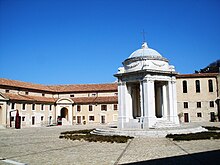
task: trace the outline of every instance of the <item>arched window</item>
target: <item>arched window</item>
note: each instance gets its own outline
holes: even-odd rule
[[[198,80],[195,81],[196,87],[196,93],[200,93],[200,81]]]
[[[213,81],[212,80],[208,80],[208,82],[209,92],[213,92]]]
[[[183,91],[183,93],[187,93],[187,81],[185,79],[182,83]]]

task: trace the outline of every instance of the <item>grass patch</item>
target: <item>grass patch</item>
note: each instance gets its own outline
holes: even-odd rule
[[[200,132],[198,133],[181,134],[169,134],[165,137],[167,138],[171,138],[175,141],[182,141],[186,140],[184,141],[197,140],[212,139],[220,139],[220,133],[218,132]]]
[[[80,140],[78,141],[84,140],[90,142],[106,142],[115,143],[113,142],[120,143],[125,143],[129,140],[127,139],[131,139],[134,137],[122,136],[115,136],[117,135],[111,136],[104,136],[91,134],[90,132],[94,130],[78,130],[76,131],[70,131],[62,132],[59,138],[64,139],[69,139],[74,141],[75,140]]]
[[[88,129],[86,130],[81,130],[71,131],[61,132],[61,135],[66,135],[73,134],[77,135],[78,134],[91,134],[89,133],[93,131],[93,129]]]
[[[206,130],[213,131],[220,130],[220,128],[219,127],[211,126],[213,127],[209,126],[203,126],[203,128],[208,129]]]

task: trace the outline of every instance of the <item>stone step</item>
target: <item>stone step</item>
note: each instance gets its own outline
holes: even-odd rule
[[[176,127],[166,127],[159,129],[155,129],[139,130],[133,129],[135,130],[121,130],[116,128],[114,129],[107,128],[105,129],[97,129],[90,133],[104,136],[109,135],[107,136],[119,135],[137,137],[141,137],[145,136],[150,137],[164,137],[168,134],[174,134],[193,133],[207,131],[206,129],[200,126],[188,127],[189,126],[181,127],[183,126],[180,126]]]
[[[161,119],[160,120],[156,120],[158,121],[151,127],[156,128],[162,128],[173,127],[177,127],[178,125],[173,123],[173,122],[167,120]]]

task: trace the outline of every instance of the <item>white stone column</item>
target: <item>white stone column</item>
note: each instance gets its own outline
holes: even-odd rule
[[[125,97],[126,106],[125,104],[126,108],[126,116],[125,114],[126,118],[126,122],[129,122],[129,119],[133,119],[133,115],[132,102],[131,90],[131,86],[126,86]]]
[[[163,101],[163,118],[167,119],[167,117],[168,113],[167,115],[168,106],[167,91],[167,85],[163,85],[162,87]]]
[[[144,113],[143,122],[143,128],[147,128],[151,127],[155,124],[156,120],[155,113],[155,96],[154,85],[154,81],[152,79],[148,78],[146,78],[142,83],[143,99],[143,115]]]
[[[118,116],[118,127],[119,129],[123,129],[124,128],[125,118],[125,90],[126,86],[125,82],[119,82],[118,85],[118,109],[119,109]]]
[[[143,101],[144,103],[143,96],[143,81],[141,81],[140,84],[140,99],[141,113],[141,118],[145,117],[144,116],[144,108]]]
[[[175,77],[172,77],[171,81],[168,82],[169,102],[169,117],[168,115],[169,120],[176,124],[179,124],[179,120],[177,114],[177,103],[176,88],[176,81]]]

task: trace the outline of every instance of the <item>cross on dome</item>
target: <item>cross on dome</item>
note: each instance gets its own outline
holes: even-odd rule
[[[145,33],[144,28],[142,32],[141,32],[143,36],[143,42],[147,42],[145,41],[145,37],[146,31]]]
[[[142,32],[141,32],[143,36],[143,40],[142,49],[146,49],[149,48],[146,41],[145,37],[146,31],[145,33],[144,28]]]

